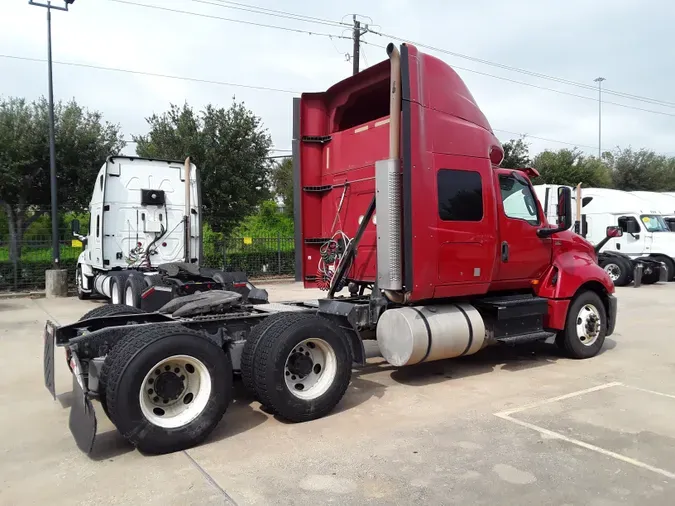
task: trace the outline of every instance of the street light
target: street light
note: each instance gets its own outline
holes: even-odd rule
[[[58,268],[60,260],[60,252],[58,236],[58,213],[55,150],[54,117],[53,90],[52,67],[51,30],[51,10],[68,11],[68,6],[73,4],[74,0],[64,0],[64,6],[53,6],[50,0],[45,4],[29,0],[29,5],[47,8],[48,50],[48,87],[49,115],[50,169],[51,205],[52,237],[52,253],[54,268]]]
[[[602,90],[601,86],[603,81],[607,79],[602,77],[598,77],[593,81],[598,83],[599,101],[599,110],[598,108],[599,116],[598,121],[599,121],[598,125],[599,129],[598,148],[598,158],[601,159],[601,110],[602,112],[601,106]]]

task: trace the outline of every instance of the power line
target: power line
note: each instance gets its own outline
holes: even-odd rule
[[[54,64],[108,71],[139,75],[194,82],[259,90],[262,91],[269,91],[299,95],[301,93],[291,90],[259,86],[228,82],[173,75],[156,73],[111,67],[106,67],[80,63],[70,62],[53,61]],[[0,58],[4,58],[45,63],[45,59],[16,56],[10,55],[0,54]]]
[[[70,62],[53,61],[54,64],[78,67],[90,69],[124,73],[138,75],[180,80],[200,83],[244,88],[262,91],[268,91],[300,95],[301,92],[290,90],[267,87],[249,85],[237,83],[219,81],[172,75],[162,74],[111,67],[106,67]],[[553,139],[534,136],[523,133],[500,129],[493,129],[493,130],[520,136],[524,136],[546,141],[594,149],[598,146],[591,146]],[[0,58],[4,58],[24,61],[46,63],[45,59],[34,58],[0,54]],[[279,149],[278,151],[290,152],[290,149]]]
[[[505,81],[530,87],[548,91],[560,94],[597,102],[599,98],[590,97],[543,86],[516,80],[476,70],[458,66],[453,64],[452,68],[458,69],[477,74]],[[632,106],[624,104],[603,100],[603,104],[609,104],[625,108],[661,115],[675,117],[675,114]],[[362,41],[362,43],[385,49],[385,47],[371,42]],[[411,44],[415,45],[412,41]]]
[[[208,4],[266,15],[272,15],[284,18],[310,22],[332,26],[352,26],[343,21],[338,22],[316,17],[284,11],[260,7],[227,0],[192,0],[195,2]],[[569,85],[591,90],[595,89],[593,85],[536,72],[475,57],[418,42],[409,41],[411,44],[475,62],[500,68],[510,71],[520,73]],[[675,103],[671,102],[613,90],[605,89],[606,94],[666,107],[675,108]],[[401,41],[407,41],[407,39],[376,31],[370,30],[373,34]]]
[[[371,33],[383,37],[389,38],[442,53],[483,64],[500,68],[510,71],[524,74],[565,84],[593,90],[596,88],[592,85],[583,83],[527,70],[512,66],[490,61],[437,47],[382,32],[371,30]],[[675,107],[675,103],[653,98],[606,89],[602,91],[608,94],[630,99],[668,107]]]
[[[462,54],[444,49],[377,31],[369,30],[373,34],[394,39],[400,41],[406,41],[414,45],[442,53],[515,72],[521,73],[565,84],[594,90],[593,86],[561,78],[551,76]],[[343,35],[338,35],[316,32],[229,18],[139,3],[126,0],[109,0],[109,1],[171,12],[263,27],[299,33],[345,39],[352,39]],[[516,80],[453,65],[455,68],[518,84],[579,98],[596,101],[597,99]],[[607,89],[603,91],[607,94],[662,106],[675,108],[675,103],[640,96]],[[324,24],[338,23],[329,20],[296,14],[285,11],[279,11],[251,6],[246,4],[239,4],[235,2],[227,2],[229,3],[253,7],[261,11],[265,10],[282,14],[291,19],[302,17],[313,19]],[[613,102],[605,101],[606,104],[656,114],[675,117],[675,114],[652,110]],[[222,6],[205,0],[192,0],[196,2]],[[335,26],[345,25],[343,23],[339,23]],[[216,0],[222,2],[228,0]],[[375,46],[382,47],[375,44],[370,43]],[[251,8],[247,10],[254,12]]]
[[[225,21],[256,26],[266,28],[276,29],[285,31],[312,35],[350,39],[351,38],[338,35],[311,31],[281,26],[242,20],[188,11],[146,4],[125,0],[107,0],[113,2],[159,10],[181,14]]]
[[[333,21],[326,19],[292,13],[285,11],[259,7],[253,5],[225,0],[215,0],[211,1],[203,0],[192,0],[193,2],[218,6],[219,7],[232,9],[255,13],[265,15],[290,19],[300,21],[339,27],[348,26],[352,26],[342,22]]]
[[[592,149],[594,150],[598,148],[597,146],[592,146],[564,141],[536,136],[525,133],[515,132],[507,130],[499,129],[494,128],[493,130],[497,132],[501,132],[519,136],[529,138],[562,144],[578,147],[582,147]]]

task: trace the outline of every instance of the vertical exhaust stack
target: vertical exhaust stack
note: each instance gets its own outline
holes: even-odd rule
[[[403,289],[402,276],[401,189],[400,158],[401,82],[401,74],[400,53],[394,44],[390,43],[387,47],[387,51],[391,64],[390,91],[389,152],[389,159],[377,161],[375,165],[376,176],[377,242],[377,267],[378,285],[386,294],[392,300],[402,299],[401,294],[390,293],[390,291],[399,291]]]
[[[185,223],[185,262],[190,264],[190,251],[191,229],[191,214],[190,191],[191,164],[190,157],[186,157],[184,169],[185,175],[185,213],[184,217]]]

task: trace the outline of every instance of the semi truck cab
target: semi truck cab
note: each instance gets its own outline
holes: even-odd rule
[[[295,104],[296,221],[299,225],[296,248],[305,286],[329,289],[329,297],[347,285],[352,296],[370,288],[383,293],[386,301],[381,304],[422,305],[441,301],[534,296],[543,299],[548,309],[542,314],[543,328],[555,333],[565,329],[568,309],[578,295],[590,290],[604,301],[608,316],[607,331],[612,331],[615,311],[614,287],[606,272],[600,268],[592,245],[571,231],[570,188],[558,191],[560,227],[550,224],[529,179],[538,175],[535,169],[512,170],[499,167],[504,155],[501,145],[469,90],[451,67],[435,57],[420,52],[413,46],[406,44],[387,47],[390,58],[320,93],[305,93]],[[503,303],[515,308],[520,303]]]

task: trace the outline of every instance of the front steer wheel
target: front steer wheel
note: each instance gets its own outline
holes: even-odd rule
[[[605,307],[601,299],[595,292],[586,291],[577,295],[569,307],[566,322],[565,329],[559,333],[556,339],[556,343],[570,358],[583,359],[593,357],[599,353],[604,343],[607,330],[607,316]]]
[[[143,327],[132,331],[109,354],[106,359],[109,364],[106,391],[106,400],[110,419],[125,438],[143,452],[159,454],[182,450],[193,446],[204,440],[221,420],[230,402],[232,393],[232,366],[229,354],[202,334],[183,327],[157,325],[153,328]]]
[[[336,326],[326,319],[310,314],[288,313],[282,317],[276,318],[261,334],[254,351],[252,373],[254,390],[260,402],[282,418],[294,422],[302,422],[320,418],[331,412],[343,397],[351,378],[352,357],[346,335]]]

